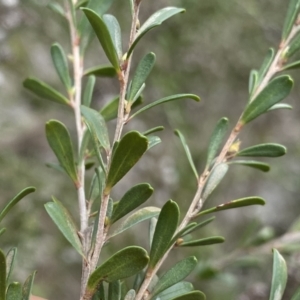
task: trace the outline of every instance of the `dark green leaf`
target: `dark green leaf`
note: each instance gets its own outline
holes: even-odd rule
[[[231,201],[217,206],[200,212],[197,216],[217,212],[222,210],[226,210],[236,208],[247,206],[258,205],[265,205],[265,200],[259,197],[245,197],[247,198],[243,198]]]
[[[88,79],[86,83],[83,95],[82,104],[85,106],[90,107],[92,100],[93,93],[96,80],[95,76],[91,75]]]
[[[219,184],[222,180],[226,174],[228,170],[228,165],[225,163],[221,163],[213,168],[209,176],[203,190],[202,199],[205,200],[208,198],[208,197],[214,190]]]
[[[21,200],[27,195],[34,192],[37,189],[34,187],[27,187],[20,192],[6,205],[0,213],[0,223],[3,219],[12,208]]]
[[[171,300],[206,300],[206,298],[205,294],[200,291],[194,291],[186,294],[173,299]]]
[[[149,260],[148,253],[142,247],[130,246],[132,247],[127,247],[119,251],[112,256],[96,269],[90,276],[88,282],[87,287],[87,291],[93,293],[101,281],[111,282],[129,277],[137,273],[143,269],[147,265]]]
[[[128,191],[126,192],[117,205],[114,210],[110,222],[111,224],[115,222],[148,200],[148,198],[152,195],[154,190],[153,189],[148,183],[143,183],[137,185],[133,187]]]
[[[270,48],[268,51],[268,52],[258,73],[257,85],[258,84],[260,84],[268,70],[274,58],[275,54],[275,52],[273,48]]]
[[[218,151],[220,147],[226,133],[228,129],[228,119],[226,118],[221,118],[218,122],[211,136],[209,145],[208,149],[207,162],[206,164],[208,168],[210,166]]]
[[[287,268],[286,263],[284,259],[276,249],[273,249],[273,269],[272,280],[270,296],[269,300],[280,300],[283,296],[287,281]]]
[[[119,280],[117,280],[109,283],[108,294],[108,300],[121,300],[121,285]]]
[[[124,299],[125,300],[135,300],[136,294],[135,290],[133,289],[132,289],[128,291]]]
[[[127,58],[129,57],[140,39],[150,30],[158,26],[163,22],[173,16],[179,13],[185,12],[185,9],[173,7],[166,7],[156,12],[148,18],[144,24],[139,28],[137,35],[127,54]]]
[[[62,82],[66,88],[68,92],[70,92],[72,87],[71,79],[70,77],[68,63],[66,55],[63,49],[60,44],[56,43],[52,45],[51,50],[51,54],[53,63],[58,74]]]
[[[180,282],[176,284],[165,290],[158,295],[157,295],[156,299],[165,300],[171,300],[177,297],[185,294],[190,292],[194,290],[193,286],[191,283],[187,282]]]
[[[276,78],[271,81],[265,88],[253,101],[249,103],[242,115],[241,120],[242,124],[245,124],[251,121],[267,111],[271,107],[275,104],[282,100],[289,95],[293,86],[293,82],[290,76],[284,75]]]
[[[16,256],[17,252],[17,248],[13,247],[15,248],[10,249],[6,256],[6,265],[7,271],[6,269],[7,277],[7,282],[8,282],[12,273],[14,266]]]
[[[226,240],[222,237],[218,236],[212,236],[214,237],[205,238],[197,240],[187,241],[189,242],[184,242],[178,245],[178,246],[183,247],[187,247],[202,246],[216,244],[222,243]]]
[[[150,53],[146,54],[139,63],[138,65],[134,76],[132,82],[129,95],[127,100],[132,103],[137,93],[138,93],[142,86],[145,82],[153,67],[154,66],[156,57],[154,53],[150,52]]]
[[[155,232],[153,237],[153,241],[151,246],[150,257],[149,268],[154,268],[155,266],[169,248],[171,246],[170,243],[174,234],[176,231],[178,224],[180,212],[177,203],[171,200],[169,200],[163,207],[160,212],[156,226]]]
[[[258,78],[258,71],[256,70],[251,70],[249,77],[249,85],[248,89],[250,97],[251,95],[254,91],[255,88],[257,84]]]
[[[171,243],[171,244],[175,243],[178,239],[187,234],[185,233],[187,232],[196,226],[198,225],[196,224],[198,223],[194,222],[192,223],[191,223],[186,226],[178,232],[173,237]]]
[[[109,65],[101,65],[99,66],[93,67],[88,69],[84,72],[84,76],[91,75],[93,75],[97,77],[115,77],[117,73],[116,72],[115,68]]]
[[[53,202],[49,202],[45,204],[45,206],[46,210],[53,221],[61,232],[79,254],[83,256],[83,252],[81,243],[77,233],[78,231],[74,222],[70,214],[60,201],[53,197]]]
[[[22,287],[20,283],[18,282],[12,282],[8,287],[6,298],[6,300],[22,300]]]
[[[94,144],[97,149],[101,146],[108,152],[110,148],[110,145],[108,133],[105,121],[100,113],[99,114],[96,110],[83,106],[81,106],[81,112],[84,117],[86,123],[94,142]]]
[[[35,270],[26,280],[23,286],[22,291],[22,300],[30,300],[31,294],[31,292],[35,276],[36,272]]]
[[[186,142],[185,138],[182,133],[178,130],[175,130],[175,133],[179,138],[182,144],[188,160],[194,174],[197,180],[199,176],[197,171],[192,157],[188,146]]]
[[[176,94],[178,95],[174,95],[167,97],[163,98],[147,105],[142,108],[130,116],[129,120],[141,113],[151,108],[160,104],[165,103],[171,101],[178,100],[186,98],[189,98],[196,101],[200,101],[200,98],[197,96],[193,94]]]
[[[88,19],[94,30],[100,43],[101,43],[103,49],[107,57],[115,69],[118,71],[120,70],[119,61],[118,55],[109,31],[103,19],[96,13],[92,10],[88,8],[82,8],[83,11]]]
[[[56,156],[60,164],[76,185],[78,184],[77,170],[76,169],[73,151],[73,147],[70,135],[67,129],[64,124],[56,120],[50,120],[46,125],[46,136],[49,144]]]
[[[153,147],[161,143],[161,139],[157,136],[149,136],[147,137],[148,141],[148,150]]]
[[[149,219],[158,215],[160,211],[160,209],[156,207],[146,207],[137,211],[131,215],[119,226],[115,229],[115,231],[107,238],[110,238],[117,235],[126,230],[145,220]]]
[[[164,130],[164,127],[162,126],[159,126],[152,128],[144,132],[143,131],[143,135],[147,136],[148,135],[152,134],[152,133]]]
[[[290,110],[294,108],[291,106],[291,105],[283,103],[278,103],[280,104],[276,104],[272,106],[272,107],[267,110],[270,111],[278,109],[290,109]]]
[[[7,276],[6,271],[6,259],[5,255],[0,248],[0,300],[6,300],[5,294],[6,292],[6,280]]]
[[[63,7],[59,4],[55,2],[50,2],[52,3],[48,3],[47,6],[50,9],[54,12],[58,14],[64,18],[66,17]]]
[[[133,167],[146,151],[148,147],[148,139],[136,131],[131,131],[124,136],[120,141],[117,146],[113,155],[111,165],[108,173],[105,191],[106,194],[108,194],[113,186]]]
[[[300,66],[300,62],[299,60],[294,62],[293,62],[289,64],[285,65],[280,69],[283,71],[291,70],[295,69],[298,69]]]
[[[300,289],[299,287],[293,296],[291,300],[300,300]]]
[[[273,143],[268,143],[264,144],[261,144],[253,146],[243,149],[236,154],[236,156],[243,156],[262,157],[277,157],[285,155],[287,150],[285,149],[287,148],[282,145]]]
[[[177,263],[169,270],[163,275],[159,278],[159,282],[158,283],[155,287],[151,294],[151,299],[157,295],[161,292],[174,285],[186,278],[189,274],[193,271],[197,264],[197,259],[193,256],[184,259]]]
[[[107,300],[106,294],[105,291],[103,282],[101,282],[98,286],[94,295],[93,296],[92,300]]]
[[[264,172],[268,172],[270,170],[270,166],[268,164],[257,161],[243,160],[234,160],[236,161],[232,161],[228,164],[235,164],[240,165],[247,166],[258,169]]]
[[[116,97],[111,101],[106,104],[100,111],[100,112],[106,122],[107,121],[117,118],[118,113],[119,97]]]
[[[298,0],[290,0],[287,12],[284,23],[282,34],[282,39],[283,41],[286,40],[289,35],[291,30],[297,19],[300,9],[300,1]]]

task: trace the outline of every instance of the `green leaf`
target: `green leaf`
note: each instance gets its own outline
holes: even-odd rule
[[[147,137],[148,141],[148,146],[147,150],[148,150],[153,147],[161,143],[161,139],[157,136],[151,136]]]
[[[198,224],[196,222],[196,225],[190,228],[181,234],[181,238],[182,237],[195,231],[207,225],[212,222],[215,218],[216,217],[212,217]]]
[[[111,165],[108,173],[105,191],[106,194],[108,194],[113,186],[120,180],[121,180],[126,173],[135,165],[145,152],[148,147],[148,139],[136,131],[131,131],[126,134],[120,141],[117,146],[113,154],[112,159]]]
[[[120,71],[119,61],[118,54],[115,48],[115,46],[109,31],[103,19],[94,11],[88,8],[82,8],[82,9],[89,21],[92,26],[101,45],[107,57],[113,66],[117,71]]]
[[[217,206],[200,212],[196,217],[200,216],[201,215],[212,213],[220,211],[225,210],[242,207],[246,206],[259,205],[265,205],[265,200],[259,197],[246,197],[241,199],[233,200],[231,201]]]
[[[90,276],[88,281],[87,288],[88,292],[93,293],[101,281],[111,282],[129,277],[137,273],[143,269],[148,263],[149,259],[148,254],[146,250],[140,247],[134,246],[130,246],[132,247],[127,247],[119,251],[112,256],[96,269]]]
[[[282,34],[282,38],[283,42],[289,35],[293,26],[295,23],[300,10],[300,1],[298,0],[290,0],[287,12],[284,23]]]
[[[126,192],[117,205],[114,209],[113,212],[110,222],[112,224],[142,204],[147,201],[149,197],[153,194],[153,188],[147,183],[143,183],[136,185]]]
[[[80,0],[82,1],[79,0],[78,1],[75,5],[75,9],[81,9],[79,8],[84,7],[88,4],[89,0]]]
[[[165,300],[171,300],[177,297],[185,294],[190,292],[194,290],[193,285],[189,282],[180,282],[176,284],[165,290],[159,294],[157,295],[156,299]]]
[[[146,54],[139,63],[138,65],[134,76],[132,82],[129,95],[127,100],[132,103],[136,95],[139,91],[149,75],[155,63],[156,57],[154,53],[150,52],[150,53]]]
[[[92,76],[89,76],[87,81],[85,87],[83,95],[82,104],[87,107],[90,107],[92,100],[93,93],[95,85],[96,80],[95,76],[91,75]]]
[[[0,236],[4,234],[6,232],[6,228],[1,228],[0,231]]]
[[[136,294],[135,290],[133,289],[132,289],[128,291],[124,299],[125,300],[135,300]]]
[[[64,18],[66,18],[66,17],[63,7],[59,4],[55,2],[51,2],[47,4],[47,7],[53,11],[54,12],[58,14]]]
[[[299,287],[293,296],[291,300],[300,300],[300,289]]]
[[[191,241],[181,243],[178,245],[176,246],[184,247],[188,247],[201,246],[217,244],[222,243],[226,240],[223,237],[219,236],[212,236],[214,237],[205,238],[197,240],[193,240]]]
[[[187,225],[173,236],[171,243],[171,244],[175,243],[178,239],[187,234],[185,233],[197,226],[197,223],[195,222],[192,223],[191,223]]]
[[[128,229],[143,221],[159,215],[160,209],[156,207],[146,207],[137,211],[128,217],[121,225],[117,227],[113,233],[109,235],[108,239],[119,234]]]
[[[263,157],[277,157],[285,155],[287,150],[285,149],[287,148],[282,145],[273,143],[268,143],[264,144],[261,144],[253,146],[243,149],[236,154],[236,156],[244,156]]]
[[[6,256],[6,265],[7,271],[6,269],[7,277],[7,282],[8,282],[12,273],[14,266],[16,256],[17,252],[17,248],[13,247],[15,248],[10,249]]]
[[[37,189],[34,187],[27,187],[20,192],[4,207],[0,213],[0,223],[3,219],[12,208],[21,200],[27,195],[34,192]]]
[[[96,170],[91,182],[89,193],[88,200],[93,202],[101,197],[104,184],[105,180],[105,176],[101,168],[99,166]]]
[[[169,270],[163,275],[159,278],[159,282],[158,283],[155,287],[151,294],[151,298],[149,299],[152,299],[161,292],[174,285],[186,278],[189,274],[193,271],[197,264],[197,260],[196,257],[192,256],[184,259],[177,263]]]
[[[137,44],[140,39],[149,31],[154,28],[160,25],[166,20],[179,13],[185,12],[185,9],[181,8],[171,7],[166,7],[156,12],[149,17],[146,21],[139,29],[135,39],[127,53],[127,58],[129,58],[133,50]]]
[[[251,95],[254,91],[255,88],[257,84],[258,78],[258,71],[256,70],[251,70],[249,77],[249,85],[248,89],[250,97]]]
[[[257,161],[243,160],[234,160],[236,161],[232,161],[229,163],[227,164],[234,165],[234,164],[241,165],[251,167],[262,171],[264,172],[268,172],[270,170],[270,166],[268,164]]]
[[[131,12],[131,16],[135,15],[134,14],[134,0],[129,0],[130,8]]]
[[[32,92],[36,95],[40,97],[57,103],[69,105],[70,103],[68,99],[63,95],[44,82],[34,78],[27,78],[23,83],[24,87]]]
[[[153,240],[155,230],[157,222],[157,218],[156,217],[152,217],[150,220],[149,225],[149,244],[150,248],[151,248]]]
[[[258,75],[257,84],[260,84],[268,70],[274,58],[275,54],[275,52],[273,48],[270,48],[267,54],[259,71],[258,70]]]
[[[228,170],[228,165],[225,163],[221,163],[213,168],[205,185],[203,190],[202,197],[203,200],[206,200],[208,197],[214,190],[219,184],[222,180],[226,174]]]
[[[300,66],[300,62],[299,60],[294,62],[293,62],[289,64],[285,65],[281,68],[281,71],[285,71],[289,70],[298,69]]]
[[[200,99],[197,95],[191,94],[176,94],[178,95],[174,95],[167,97],[163,98],[147,105],[142,108],[133,114],[131,116],[128,120],[130,120],[134,117],[143,112],[151,108],[161,104],[164,103],[176,100],[184,99],[185,98],[189,98],[198,102],[200,101]]]
[[[194,291],[186,294],[173,299],[171,300],[206,300],[206,298],[205,294],[200,291]]]
[[[291,106],[291,105],[283,103],[278,103],[280,104],[276,104],[272,106],[272,107],[267,110],[270,111],[278,109],[290,109],[290,110],[294,108]]]
[[[103,20],[105,23],[109,32],[113,43],[117,54],[120,61],[122,59],[123,53],[122,47],[121,32],[120,26],[117,20],[113,15],[110,15],[106,14],[108,15],[103,15]]]
[[[22,300],[30,300],[31,292],[35,276],[36,272],[35,270],[26,280],[23,286],[22,291]]]
[[[87,126],[93,139],[95,147],[98,149],[101,145],[104,148],[107,153],[110,149],[110,145],[108,133],[105,121],[100,113],[93,109],[89,108],[85,106],[81,106],[81,112],[84,117]]]
[[[285,57],[288,58],[292,57],[295,54],[299,51],[300,47],[300,36],[299,34],[295,36],[292,40],[288,46],[287,51],[285,53]],[[300,1],[299,2],[300,4]]]
[[[22,300],[22,287],[20,283],[18,282],[12,282],[8,287],[7,291],[6,300]]]
[[[280,300],[283,296],[287,281],[287,268],[286,263],[284,259],[276,249],[273,249],[273,269],[272,280],[270,296],[269,300]]]
[[[143,131],[143,135],[147,136],[148,135],[152,134],[152,133],[164,130],[164,126],[158,126],[153,128],[152,128],[144,132]]]
[[[97,77],[115,77],[117,73],[116,72],[115,68],[110,65],[100,65],[88,69],[84,72],[84,76],[93,75]]]
[[[66,55],[63,49],[60,44],[56,43],[51,46],[51,52],[52,60],[58,75],[60,79],[66,88],[68,92],[70,92],[72,88],[71,78],[70,77],[68,63]]]
[[[0,300],[6,300],[5,294],[6,290],[6,277],[7,279],[6,270],[6,259],[5,255],[0,248]]]
[[[81,242],[78,236],[78,231],[74,222],[70,214],[67,209],[63,206],[63,204],[54,197],[53,198],[53,202],[49,202],[45,204],[45,207],[47,212],[53,221],[61,232],[74,248],[80,255],[84,256],[82,248]]]
[[[92,300],[107,300],[107,297],[106,296],[103,282],[101,282],[98,286],[94,295],[93,296]]]
[[[163,207],[159,215],[155,230],[151,247],[150,256],[149,268],[153,269],[158,262],[169,248],[171,246],[170,243],[174,234],[176,231],[178,224],[180,212],[177,203],[171,200],[169,200]]]
[[[228,129],[228,119],[226,118],[221,118],[218,122],[211,136],[208,149],[207,161],[206,166],[208,167],[210,166],[218,151],[220,147],[226,133]]]
[[[105,121],[108,121],[117,118],[118,113],[119,97],[116,97],[111,101],[106,104],[100,111],[100,113],[103,117]]]
[[[182,133],[178,130],[175,130],[174,132],[179,138],[182,144],[188,160],[194,174],[197,180],[199,176],[197,171],[192,157],[188,146],[186,142],[185,138]]]
[[[50,120],[46,125],[46,136],[49,144],[51,148],[55,154],[60,164],[66,172],[76,185],[78,184],[77,170],[76,169],[73,151],[73,147],[70,135],[67,129],[64,124],[56,120]]]
[[[108,294],[108,300],[121,300],[121,285],[119,280],[117,280],[109,283]]]
[[[293,86],[293,82],[290,76],[284,75],[276,78],[271,81],[265,88],[253,101],[249,103],[242,115],[241,120],[242,124],[245,124],[251,121],[267,111],[271,107],[275,104],[282,100],[289,95]]]

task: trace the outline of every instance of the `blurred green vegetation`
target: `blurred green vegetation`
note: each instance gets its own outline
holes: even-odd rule
[[[169,0],[155,1],[142,0],[141,23],[153,12],[165,6],[178,6],[187,8],[186,13],[176,16],[146,36],[135,52],[134,66],[148,50],[156,53],[157,61],[144,93],[146,103],[173,94],[186,92],[198,94],[202,100],[200,104],[192,101],[182,101],[155,108],[129,124],[127,130],[136,128],[142,131],[154,126],[163,125],[167,128],[160,134],[163,143],[153,149],[116,188],[113,195],[117,200],[125,191],[138,182],[149,182],[156,190],[149,203],[160,206],[170,198],[178,202],[183,211],[187,208],[196,189],[196,184],[179,142],[172,131],[178,127],[186,136],[199,171],[204,167],[207,143],[217,120],[227,115],[233,127],[247,101],[248,87],[248,76],[251,69],[259,67],[269,47],[278,47],[287,1],[230,0],[226,1]],[[38,270],[34,292],[50,299],[78,299],[81,263],[78,256],[67,243],[46,214],[43,205],[54,195],[66,204],[74,216],[78,215],[76,195],[71,183],[64,175],[46,167],[46,163],[56,161],[46,141],[43,124],[51,118],[63,120],[74,134],[74,120],[69,111],[62,106],[37,99],[22,89],[22,82],[26,76],[35,76],[60,89],[59,81],[55,74],[50,55],[50,45],[57,41],[70,51],[67,26],[65,22],[46,7],[48,0],[0,0],[0,87],[1,91],[0,130],[0,205],[2,206],[20,190],[26,186],[33,185],[37,187],[37,192],[22,201],[5,223],[8,231],[1,239],[1,247],[7,249],[12,246],[18,246],[18,265],[15,277],[22,280],[34,269]],[[238,247],[246,231],[252,227],[254,232],[267,225],[274,228],[276,236],[283,234],[300,212],[299,185],[300,166],[299,162],[300,106],[297,101],[300,88],[298,71],[294,71],[295,88],[288,102],[294,106],[294,111],[275,111],[250,124],[241,135],[242,147],[264,142],[279,142],[288,146],[288,153],[285,157],[270,161],[272,168],[268,175],[241,167],[232,167],[228,175],[211,198],[208,205],[217,204],[245,196],[258,195],[268,200],[265,207],[241,209],[218,213],[216,221],[201,233],[206,237],[208,232],[226,237],[225,245],[183,251],[197,256],[200,262],[198,270],[199,275],[210,261],[221,262]],[[208,299],[239,300],[266,299],[270,284],[272,259],[270,248],[264,255],[256,254],[254,262],[244,261],[237,264],[229,264],[221,273],[210,279],[204,279],[196,274],[192,280],[195,286],[206,293]],[[115,238],[105,249],[106,255],[120,249],[124,245],[136,244],[147,247],[147,223],[132,231],[125,236]],[[118,93],[118,82],[113,79],[98,79],[92,107],[100,108]],[[127,42],[130,22],[128,1],[115,0],[111,13],[117,16],[124,31],[124,47]],[[294,253],[289,255],[290,276],[286,299],[300,283],[299,254]],[[98,43],[94,42],[88,52],[86,62],[87,67],[107,61]],[[165,267],[183,257],[182,250],[173,251]],[[111,122],[109,126],[112,132],[115,123]]]

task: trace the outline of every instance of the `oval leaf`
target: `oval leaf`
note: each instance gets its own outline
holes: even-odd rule
[[[87,107],[90,107],[92,100],[93,93],[96,80],[95,76],[91,75],[92,76],[89,76],[87,83],[86,83],[84,91],[83,96],[82,104]]]
[[[0,300],[6,300],[5,291],[6,293],[6,277],[7,279],[6,271],[7,267],[6,266],[6,258],[4,254],[0,248]]]
[[[60,164],[76,185],[78,184],[77,172],[75,164],[74,156],[73,151],[73,147],[69,132],[68,131],[64,124],[56,120],[50,120],[46,125],[46,136],[49,144],[56,156]]]
[[[53,202],[49,202],[45,204],[46,211],[62,233],[80,255],[84,256],[81,243],[77,233],[78,231],[74,222],[70,214],[60,201],[53,197]]]
[[[165,253],[169,248],[171,246],[170,243],[178,225],[179,217],[180,213],[179,208],[176,202],[169,200],[163,207],[159,215],[155,230],[151,247],[150,256],[149,268],[154,268],[158,261],[162,258]]]
[[[200,291],[194,291],[186,294],[173,299],[171,300],[206,300],[206,298],[205,294]]]
[[[112,224],[142,204],[147,201],[149,197],[153,194],[153,189],[150,185],[146,183],[142,183],[137,185],[133,187],[128,191],[126,192],[117,205],[114,209],[113,212],[110,222]]]
[[[84,76],[93,75],[97,77],[115,77],[117,73],[116,72],[115,68],[109,65],[102,65],[94,67],[88,69],[84,72]]]
[[[7,271],[6,269],[7,277],[7,282],[8,282],[12,273],[14,265],[17,252],[17,248],[13,248],[11,249],[10,249],[6,256],[6,265]]]
[[[235,155],[238,156],[244,156],[263,157],[277,157],[285,155],[287,150],[286,149],[283,145],[271,143],[267,143],[265,144],[261,144],[246,148],[240,151]]]
[[[111,165],[108,174],[106,186],[105,193],[108,194],[113,186],[120,180],[121,180],[126,173],[135,165],[145,152],[148,147],[148,139],[136,131],[131,131],[124,136],[120,141],[117,146],[113,154]]]
[[[289,95],[293,86],[293,82],[290,76],[285,75],[278,77],[271,81],[265,88],[246,108],[242,115],[241,120],[242,124],[245,124],[251,121],[267,111],[271,107],[278,102],[282,100]]]
[[[296,21],[298,15],[300,10],[300,1],[298,0],[290,0],[287,12],[284,23],[282,35],[282,40],[286,40],[286,39],[290,33],[291,30]]]
[[[246,166],[254,168],[260,170],[264,172],[268,172],[270,170],[270,166],[268,164],[257,161],[238,160],[237,160],[233,161],[232,161],[228,164],[234,164]]]
[[[35,277],[36,271],[34,271],[26,280],[23,286],[22,291],[22,300],[30,300],[31,296],[31,292],[33,284]]]
[[[57,91],[47,84],[37,79],[33,78],[28,78],[23,82],[23,86],[38,96],[57,103],[69,105],[69,100],[63,95]]]
[[[190,292],[194,290],[193,286],[191,283],[187,282],[180,282],[176,284],[165,290],[158,295],[156,299],[165,300],[171,300],[177,297],[185,294]]]
[[[202,239],[185,242],[183,242],[177,245],[177,246],[184,247],[188,247],[201,246],[217,244],[222,243],[226,240],[223,237],[219,236],[212,236],[214,237],[204,238]]]
[[[12,282],[8,287],[6,298],[6,300],[22,300],[22,287],[20,283],[18,282]]]
[[[281,300],[286,286],[287,280],[287,268],[286,263],[284,259],[276,249],[273,249],[273,269],[272,280],[270,296],[269,300]]]

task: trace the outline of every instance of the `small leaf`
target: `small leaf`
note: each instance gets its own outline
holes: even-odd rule
[[[45,207],[47,212],[60,231],[71,244],[79,254],[83,256],[83,252],[81,243],[77,233],[78,231],[74,222],[70,214],[67,209],[63,206],[63,204],[54,197],[53,198],[53,202],[49,202],[45,204]]]
[[[186,294],[173,299],[171,300],[206,300],[206,298],[205,294],[200,291],[194,291]]]
[[[75,5],[75,9],[81,9],[79,8],[84,7],[88,4],[89,0],[78,0],[78,1]]]
[[[217,206],[200,212],[196,217],[200,216],[201,215],[217,212],[222,210],[226,210],[236,208],[247,206],[258,205],[265,205],[265,200],[259,197],[245,197],[247,198],[243,198],[231,201]]]
[[[26,280],[23,286],[22,291],[22,300],[30,300],[31,292],[35,276],[36,272],[35,270]]]
[[[149,197],[153,194],[153,189],[149,184],[145,183],[141,183],[133,187],[128,191],[123,196],[114,210],[110,222],[112,224],[142,204],[147,201]]]
[[[270,166],[268,164],[257,161],[241,160],[234,160],[236,161],[232,161],[228,164],[232,165],[235,164],[240,165],[247,166],[260,170],[264,172],[268,172],[270,170]]]
[[[196,224],[198,223],[195,222],[191,223],[187,225],[173,236],[171,243],[172,244],[173,244],[180,238],[185,235],[186,235],[186,231],[187,232],[196,226],[198,225]]]
[[[120,180],[121,180],[126,173],[135,165],[145,152],[148,147],[148,139],[136,131],[131,131],[126,134],[120,141],[117,146],[113,154],[111,165],[108,173],[105,191],[106,194],[108,194],[113,186]]]
[[[92,26],[101,45],[107,57],[113,66],[117,71],[120,71],[119,60],[117,52],[115,48],[114,43],[112,39],[109,31],[103,19],[96,13],[92,10],[88,8],[82,8],[82,9],[89,21]]]
[[[107,129],[106,124],[102,116],[96,110],[89,108],[85,106],[81,106],[81,112],[84,117],[85,121],[93,139],[95,147],[98,149],[100,145],[101,146],[108,152],[110,148],[110,145],[108,133]]]
[[[177,263],[169,270],[163,275],[159,278],[159,282],[158,283],[155,287],[151,294],[151,299],[157,295],[161,292],[174,285],[186,278],[189,274],[193,271],[197,264],[197,259],[193,256],[184,259]]]
[[[15,248],[10,249],[6,256],[6,265],[7,271],[6,269],[7,277],[7,282],[8,282],[12,273],[14,266],[16,256],[17,252],[17,248],[13,247]]]
[[[275,104],[282,100],[289,95],[293,86],[293,82],[290,76],[284,75],[276,78],[271,81],[265,88],[246,108],[242,115],[241,120],[242,124],[245,124],[251,121],[267,111],[271,107]]]
[[[148,135],[152,134],[152,133],[164,130],[164,126],[158,126],[153,128],[152,128],[144,132],[143,131],[143,135],[147,136]]]
[[[68,92],[70,92],[72,87],[67,58],[65,53],[63,49],[60,44],[56,43],[54,44],[53,44],[51,48],[51,52],[52,60],[58,75],[59,75],[60,79],[66,88]]]
[[[299,60],[294,62],[293,62],[289,64],[285,65],[282,67],[281,66],[281,71],[285,71],[289,70],[298,69],[300,66],[300,62]]]
[[[161,143],[161,139],[157,136],[151,136],[147,137],[148,141],[148,146],[147,150],[148,150],[153,147]]]
[[[300,288],[298,288],[293,296],[291,300],[300,300]]]
[[[155,63],[156,57],[154,53],[150,52],[150,53],[146,54],[139,63],[138,65],[134,76],[132,82],[129,95],[127,100],[130,102],[133,102],[133,100],[140,89],[145,82],[151,71]]]
[[[269,300],[281,300],[284,293],[287,281],[287,268],[286,263],[284,259],[276,249],[273,249],[273,269],[272,280],[270,296]]]
[[[284,23],[282,35],[282,39],[283,41],[287,38],[291,31],[291,30],[295,23],[300,10],[300,1],[298,0],[290,0],[287,12]]]
[[[208,168],[210,166],[218,151],[220,147],[226,133],[228,129],[228,119],[226,118],[221,118],[218,122],[211,136],[208,149],[207,162],[206,164]]]
[[[101,281],[111,282],[129,277],[137,273],[143,269],[148,263],[149,259],[148,254],[145,249],[135,246],[130,246],[132,247],[127,247],[119,251],[112,256],[101,265],[90,275],[87,286],[87,290],[92,294],[95,290]]]
[[[6,280],[7,276],[6,271],[6,258],[4,253],[3,253],[1,249],[0,250],[0,300],[6,300],[6,295],[5,297],[6,289]]]
[[[228,170],[228,165],[225,163],[221,163],[213,168],[209,176],[203,190],[202,199],[205,200],[208,198],[208,197],[214,190],[219,184],[222,180],[226,174]]]
[[[101,168],[99,166],[96,170],[91,182],[88,199],[88,201],[92,201],[93,202],[100,198],[101,197],[104,184],[105,180],[105,176]]]
[[[121,300],[121,285],[119,280],[117,280],[109,283],[108,294],[108,300]]]
[[[95,76],[91,75],[92,76],[89,76],[87,81],[85,87],[83,95],[82,104],[87,107],[90,107],[92,100],[93,93],[95,85],[96,80]]]
[[[12,282],[8,287],[7,291],[6,300],[22,300],[22,287],[20,283],[18,282]]]
[[[258,71],[256,70],[251,70],[249,77],[249,87],[248,89],[250,97],[251,95],[254,91],[255,88],[257,84],[258,78]]]
[[[268,52],[258,73],[257,85],[258,84],[260,84],[269,68],[273,60],[274,60],[275,52],[273,48],[270,48],[268,51]]]
[[[60,164],[73,181],[75,185],[78,184],[77,170],[76,169],[73,151],[73,147],[70,135],[67,129],[64,124],[56,120],[50,120],[46,125],[46,136],[49,144],[51,148],[55,154]]]
[[[109,65],[102,65],[94,67],[88,69],[84,72],[84,76],[93,75],[97,77],[115,77],[117,73],[116,72],[115,68]]]
[[[287,148],[282,145],[273,143],[268,143],[264,144],[261,144],[250,147],[243,149],[236,154],[236,156],[243,156],[262,157],[277,157],[285,155],[287,150],[285,149]]]
[[[124,299],[125,300],[135,300],[136,294],[135,290],[133,289],[132,289],[128,291]]]
[[[202,239],[185,242],[182,243],[176,246],[184,247],[187,247],[202,246],[216,244],[222,243],[226,240],[223,237],[219,236],[212,236],[214,237],[204,238]]]
[[[181,236],[182,237],[195,231],[198,230],[203,227],[207,225],[212,222],[215,218],[216,217],[212,217],[198,224],[196,223],[197,225],[190,228],[184,232]]]
[[[189,98],[198,102],[200,99],[199,97],[193,94],[176,94],[178,95],[174,95],[167,97],[163,98],[147,105],[142,108],[133,114],[131,116],[128,120],[129,120],[141,113],[147,110],[160,104],[176,100],[184,99],[185,98]]]
[[[180,282],[176,284],[165,290],[159,294],[157,295],[156,299],[165,300],[171,300],[177,297],[185,294],[190,292],[194,290],[193,285],[189,282]]]
[[[133,43],[127,53],[127,58],[129,58],[133,50],[137,44],[140,39],[149,31],[154,28],[162,24],[162,22],[179,13],[185,12],[185,9],[173,7],[166,7],[156,12],[147,19],[146,21],[140,28]]]
[[[24,87],[32,92],[36,95],[40,97],[57,103],[69,105],[69,100],[63,95],[44,82],[34,78],[27,78],[23,83]]]
[[[151,248],[153,240],[155,230],[157,222],[157,218],[156,217],[152,217],[150,220],[149,225],[149,244],[150,248]]]
[[[137,211],[128,217],[121,225],[117,227],[113,233],[106,239],[108,239],[119,234],[137,224],[143,221],[159,215],[160,209],[156,207],[146,207]]]
[[[0,223],[3,219],[12,208],[21,200],[27,195],[34,192],[37,189],[34,187],[27,187],[20,192],[6,205],[0,213]]]
[[[63,7],[59,4],[55,2],[51,2],[47,4],[47,7],[53,11],[54,12],[58,14],[64,18],[66,17]]]
[[[278,109],[290,109],[290,110],[294,108],[291,106],[291,105],[283,103],[278,103],[280,104],[276,104],[272,106],[272,107],[267,110],[270,111]]]
[[[197,180],[199,176],[197,171],[192,157],[188,146],[186,142],[185,138],[179,130],[174,130],[175,133],[179,138],[182,144],[188,160],[194,174]]]
[[[287,51],[285,53],[285,57],[288,58],[292,57],[295,54],[299,51],[300,47],[300,36],[299,34],[295,36],[292,40],[288,46]],[[300,4],[300,1],[299,2]]]
[[[170,243],[178,225],[179,217],[180,213],[179,208],[176,202],[169,200],[163,207],[160,212],[156,226],[155,232],[153,237],[153,241],[151,246],[150,257],[149,268],[153,269],[158,262],[169,248],[171,246]]]
[[[6,228],[1,228],[0,231],[0,236],[4,234],[6,232]]]

